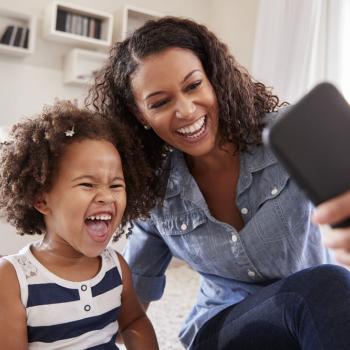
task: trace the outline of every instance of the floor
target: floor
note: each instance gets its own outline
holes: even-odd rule
[[[177,337],[180,328],[182,323],[185,319],[193,304],[196,298],[199,282],[199,275],[185,265],[181,264],[172,264],[172,267],[167,270],[167,279],[165,291],[161,300],[151,303],[148,311],[148,315],[155,329],[158,340],[160,350],[180,350],[184,349]]]

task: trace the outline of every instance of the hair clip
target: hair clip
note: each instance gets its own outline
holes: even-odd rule
[[[75,133],[74,129],[74,125],[73,124],[72,129],[65,131],[65,135],[68,137],[72,137]]]

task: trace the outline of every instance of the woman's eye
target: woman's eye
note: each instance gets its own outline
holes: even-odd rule
[[[194,90],[199,86],[201,85],[202,81],[200,80],[201,81],[197,81],[193,83],[191,83],[191,84],[187,86],[186,90],[189,91]]]
[[[159,101],[158,101],[154,103],[149,106],[150,109],[155,109],[159,108],[163,106],[170,101],[168,100],[170,99],[164,99]]]

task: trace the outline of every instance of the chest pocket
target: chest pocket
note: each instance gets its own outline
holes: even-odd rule
[[[208,236],[207,233],[207,216],[200,210],[192,210],[192,211],[167,218],[160,222],[155,222],[158,230],[174,255],[187,261],[192,260],[195,264],[202,258],[203,252],[206,249]]]
[[[256,215],[254,215],[254,219],[260,239],[265,242],[279,241],[289,234],[286,215],[285,210],[288,206],[289,197],[288,192],[289,191],[288,187],[289,175],[277,165],[270,167],[270,170],[268,167],[258,179],[258,190],[255,194]]]

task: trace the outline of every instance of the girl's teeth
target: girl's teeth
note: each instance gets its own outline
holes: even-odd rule
[[[90,220],[109,220],[111,219],[111,215],[109,215],[105,214],[107,215],[103,215],[91,216],[87,218]]]

